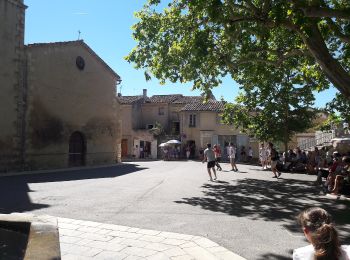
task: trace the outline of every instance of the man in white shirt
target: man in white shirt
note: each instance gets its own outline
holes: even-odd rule
[[[235,161],[236,150],[232,143],[230,141],[228,151],[228,156],[230,160],[231,167],[232,167],[231,171],[238,171]]]
[[[262,143],[259,150],[259,157],[263,170],[267,168],[267,156],[268,158],[267,153],[268,153],[265,147],[264,148],[264,144]]]
[[[208,142],[207,147],[204,151],[204,153],[203,164],[206,160],[207,162],[207,169],[210,179],[210,181],[214,181],[213,180],[211,173],[211,169],[213,172],[215,177],[214,178],[215,181],[217,179],[215,167],[215,156],[214,152],[211,147],[211,143],[210,145]]]

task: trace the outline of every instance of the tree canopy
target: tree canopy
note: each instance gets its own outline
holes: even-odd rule
[[[133,36],[138,41],[137,45],[126,58],[129,62],[133,62],[137,68],[144,68],[146,79],[153,75],[163,83],[167,80],[174,82],[193,82],[193,88],[198,88],[206,91],[220,84],[222,77],[229,75],[245,88],[252,84],[249,78],[253,72],[258,84],[261,74],[268,74],[275,77],[275,70],[282,67],[293,74],[293,84],[299,84],[313,89],[320,90],[328,87],[330,82],[346,97],[350,99],[350,0],[293,0],[289,1],[275,0],[172,0],[165,9],[158,8],[161,0],[148,0],[142,10],[135,14],[139,20],[133,27]]]
[[[252,71],[251,76],[245,79],[246,84],[237,98],[235,104],[229,103],[225,104],[225,110],[222,116],[224,122],[238,127],[247,134],[252,135],[261,141],[275,141],[283,143],[286,149],[291,138],[295,133],[302,132],[311,127],[316,113],[311,107],[314,101],[314,97],[311,89],[307,86],[301,86],[294,83],[298,81],[299,75],[288,70],[281,68],[274,72],[274,75],[266,74],[260,74],[257,81],[255,71]]]
[[[350,102],[348,99],[344,98],[344,96],[338,93],[337,93],[335,98],[330,102],[329,101],[326,105],[326,110],[331,113],[340,115],[339,116],[340,120],[345,121],[349,123],[350,121]]]

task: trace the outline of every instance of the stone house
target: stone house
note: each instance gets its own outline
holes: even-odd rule
[[[250,138],[245,134],[240,133],[239,129],[232,126],[226,125],[221,122],[220,114],[223,112],[224,106],[223,101],[209,100],[205,103],[201,102],[192,102],[187,104],[181,108],[180,112],[182,135],[182,142],[184,146],[191,146],[195,145],[196,149],[192,153],[198,154],[198,152],[205,149],[207,143],[215,144],[219,144],[222,149],[223,157],[227,158],[227,150],[226,148],[230,142],[234,143],[237,146],[239,154],[241,148],[244,146],[247,152],[249,146],[253,146],[253,150],[257,151],[257,143],[250,143]],[[257,152],[255,152],[255,157],[257,156]]]
[[[205,148],[206,143],[220,144],[225,155],[226,151],[225,147],[231,142],[235,143],[239,147],[245,146],[246,147],[253,145],[257,152],[257,144],[250,144],[249,138],[246,134],[241,134],[237,128],[225,125],[220,122],[220,113],[223,111],[224,103],[210,98],[207,103],[203,103],[203,96],[184,96],[180,94],[168,95],[155,95],[151,97],[147,97],[147,92],[145,89],[142,96],[119,96],[119,100],[121,104],[123,126],[122,133],[122,157],[129,157],[133,155],[139,156],[139,152],[135,148],[143,147],[146,143],[150,143],[150,148],[146,149],[152,152],[148,155],[152,158],[160,157],[157,147],[160,143],[172,139],[176,139],[182,142],[181,149],[182,157],[187,146],[192,148],[192,157],[198,157],[201,149]],[[154,136],[152,128],[160,125],[164,131],[164,135]]]
[[[157,158],[157,140],[153,134],[153,133],[149,131],[155,125],[147,125],[143,118],[143,111],[145,102],[148,98],[146,93],[144,90],[144,95],[136,96],[119,96],[118,98],[120,105],[121,116],[122,126],[121,133],[122,131],[121,146],[121,154],[122,158],[143,157]],[[141,148],[146,150],[147,154],[141,154],[140,148]]]
[[[25,7],[22,0],[0,0],[0,7],[0,29],[1,37],[0,51],[6,58],[0,60],[0,80],[1,84],[0,109],[1,120],[0,141],[0,151],[1,157],[0,171],[28,170],[39,169],[50,169],[77,166],[106,164],[120,161],[120,144],[121,132],[119,106],[116,96],[116,85],[120,82],[120,78],[88,45],[82,41],[43,43],[24,45],[24,17]]]

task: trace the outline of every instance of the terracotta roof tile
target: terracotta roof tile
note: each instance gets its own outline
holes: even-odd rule
[[[184,97],[183,96],[182,94],[174,94],[172,95],[154,95],[151,97],[150,98],[148,102],[153,103],[172,103],[180,98]]]
[[[184,96],[174,101],[173,103],[178,104],[187,104],[197,102],[203,102],[203,100],[204,100],[202,96]]]
[[[205,103],[201,102],[196,102],[187,104],[180,110],[183,111],[210,111],[219,112],[223,111],[224,107],[224,103],[220,101],[213,100],[209,100]]]
[[[132,104],[144,98],[142,97],[144,96],[140,95],[138,96],[119,96],[117,97],[120,103],[123,104]]]

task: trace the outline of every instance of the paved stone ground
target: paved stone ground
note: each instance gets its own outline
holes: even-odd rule
[[[108,224],[64,218],[58,218],[51,216],[45,215],[37,217],[40,221],[58,224],[59,229],[62,260],[123,260],[139,259],[156,260],[192,260],[199,259],[212,260],[243,260],[245,259],[233,253],[221,246],[204,237],[168,232],[157,231],[117,225]]]
[[[260,167],[247,165],[239,165],[239,173],[230,172],[228,164],[223,164],[223,171],[218,173],[218,181],[209,183],[205,166],[199,162],[192,161],[172,162],[154,161],[150,162],[132,162],[117,166],[73,171],[67,170],[36,175],[5,177],[0,179],[0,213],[25,212],[37,215],[47,215],[143,229],[164,231],[204,237],[247,259],[290,259],[293,249],[307,244],[294,217],[303,209],[312,206],[322,206],[334,215],[343,243],[350,244],[350,211],[349,202],[344,199],[325,196],[313,183],[316,177],[303,174],[283,174],[280,180],[271,178],[271,172],[261,171]]]

